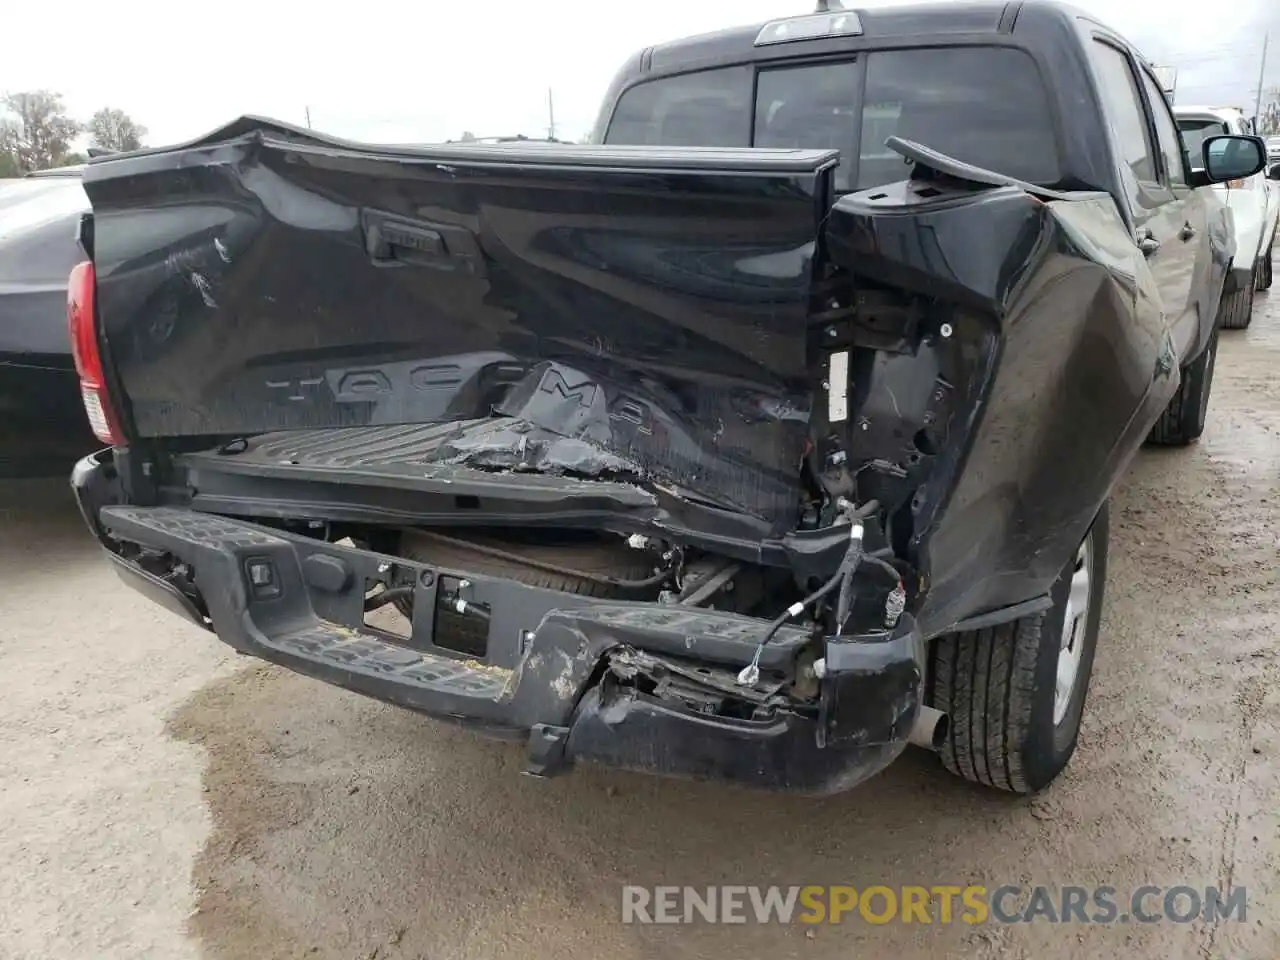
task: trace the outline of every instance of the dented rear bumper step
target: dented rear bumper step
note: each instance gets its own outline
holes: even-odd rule
[[[918,708],[923,646],[909,616],[875,642],[828,643],[820,702],[807,708],[775,695],[809,637],[799,629],[783,629],[763,653],[763,683],[738,695],[740,709],[731,715],[700,709],[697,698],[733,697],[732,677],[750,659],[766,624],[752,618],[711,610],[594,599],[417,563],[184,508],[103,505],[100,467],[90,458],[77,469],[73,482],[82,509],[112,551],[115,568],[125,582],[205,628],[236,649],[330,683],[434,716],[464,722],[492,735],[527,740],[530,773],[547,776],[583,759],[645,772],[815,793],[840,791],[881,770],[905,748]],[[483,656],[469,658],[434,644],[438,600],[464,580],[467,602],[486,611],[487,642]],[[366,585],[390,579],[415,584],[412,633],[401,639],[364,625]],[[165,552],[194,573],[195,597],[118,552],[120,542]]]

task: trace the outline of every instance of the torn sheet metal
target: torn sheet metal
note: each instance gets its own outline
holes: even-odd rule
[[[825,232],[832,259],[868,287],[893,289],[928,303],[915,353],[880,352],[861,368],[848,451],[863,495],[906,505],[911,515],[911,548],[930,587],[918,618],[926,636],[956,621],[956,612],[999,609],[1049,590],[1177,386],[1177,370],[1162,362],[1171,334],[1148,263],[1138,251],[1109,195],[1065,194],[1047,202],[1012,183],[975,193],[970,187],[906,181],[837,200]]]

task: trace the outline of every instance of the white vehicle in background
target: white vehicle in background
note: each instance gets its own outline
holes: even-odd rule
[[[1268,167],[1280,163],[1280,135],[1273,135],[1265,138],[1268,158]]]
[[[1280,212],[1280,182],[1268,181],[1265,171],[1254,176],[1214,186],[1215,191],[1232,211],[1237,247],[1236,257],[1228,274],[1221,301],[1221,326],[1227,329],[1241,329],[1249,326],[1252,318],[1254,292],[1269,289],[1273,280],[1272,255]],[[1249,124],[1239,110],[1232,108],[1177,106],[1174,111],[1191,165],[1197,169],[1203,164],[1202,141],[1215,136],[1251,134]]]

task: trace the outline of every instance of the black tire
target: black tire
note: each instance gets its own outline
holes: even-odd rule
[[[1253,300],[1258,272],[1255,268],[1254,274],[1247,283],[1233,293],[1224,297],[1220,305],[1218,317],[1218,326],[1224,329],[1245,329],[1250,326],[1253,313]]]
[[[938,754],[949,771],[969,780],[1014,793],[1027,794],[1042,790],[1063,771],[1075,751],[1097,644],[1107,566],[1108,510],[1104,503],[1081,547],[1092,583],[1087,608],[1072,641],[1080,644],[1076,679],[1060,719],[1055,721],[1055,689],[1068,597],[1079,554],[1075,552],[1050,592],[1053,604],[1048,610],[997,627],[942,636],[933,643],[929,688],[931,705],[947,714],[949,723]]]
[[[1269,290],[1273,284],[1274,274],[1273,252],[1274,244],[1274,238],[1261,260],[1256,271],[1256,290],[1260,292]]]
[[[1180,385],[1148,437],[1150,443],[1165,446],[1185,446],[1197,440],[1204,432],[1218,345],[1218,330],[1215,328],[1206,347],[1198,357],[1182,368]]]

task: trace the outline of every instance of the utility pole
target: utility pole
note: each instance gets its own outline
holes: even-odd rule
[[[305,117],[305,122],[308,129],[312,128],[311,116],[310,113],[309,106],[304,107]]]
[[[1261,119],[1261,106],[1264,87],[1269,39],[1269,32],[1264,37],[1258,84],[1258,89],[1255,107],[1253,135],[1260,135]]]
[[[551,88],[548,88],[548,106],[549,114],[548,139],[554,141],[556,138],[556,126],[554,112],[553,93]]]

